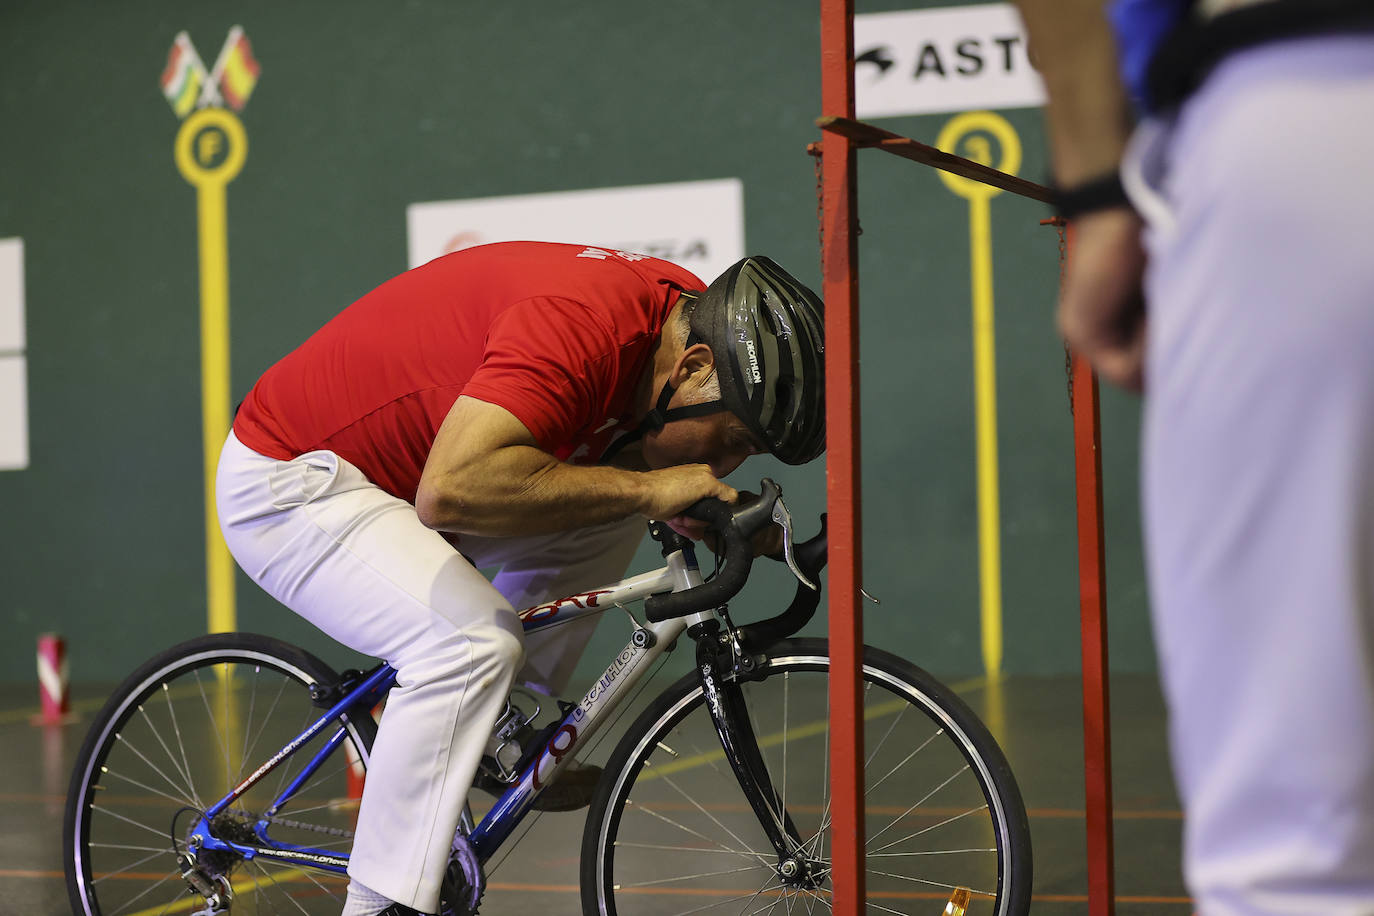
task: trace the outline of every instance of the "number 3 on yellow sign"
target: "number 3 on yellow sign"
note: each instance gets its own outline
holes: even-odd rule
[[[1002,658],[1002,626],[995,355],[990,200],[1002,190],[962,176],[940,171],[940,178],[951,191],[969,201],[971,262],[980,574],[981,633],[984,668],[989,678],[999,677]],[[937,147],[1015,176],[1021,164],[1021,144],[1015,131],[1007,120],[989,110],[959,114],[944,126],[937,138]],[[1001,160],[994,162],[994,140]]]

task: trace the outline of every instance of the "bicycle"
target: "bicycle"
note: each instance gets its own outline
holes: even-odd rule
[[[566,704],[504,777],[509,786],[479,822],[465,808],[445,883],[442,913],[453,916],[476,913],[484,889],[484,868],[551,783],[658,660],[686,635],[695,646],[695,667],[652,700],[627,729],[608,760],[587,813],[579,868],[585,914],[823,912],[830,910],[827,692],[828,655],[825,640],[791,638],[811,619],[820,601],[816,578],[825,563],[826,530],[798,545],[778,487],[765,478],[760,500],[740,510],[710,499],[690,510],[717,531],[725,556],[713,578],[702,577],[691,542],[657,521],[649,527],[667,562],[663,568],[519,612],[526,632],[621,607],[632,621],[631,639],[577,704]],[[218,634],[191,640],[154,657],[126,680],[99,714],[77,759],[64,824],[66,872],[73,910],[83,916],[252,913],[336,914],[341,910],[355,805],[346,782],[366,767],[376,728],[371,712],[396,679],[389,664],[339,675],[305,650],[254,634]],[[969,708],[927,672],[889,653],[866,646],[863,659],[868,912],[953,913],[969,894],[968,913],[1022,916],[1029,909],[1032,865],[1029,828],[1019,790],[1001,750]],[[799,580],[796,597],[781,615],[736,626],[726,604],[746,583],[753,558],[750,537],[772,521],[783,526],[786,561]],[[534,719],[509,704],[496,733],[508,738]],[[642,623],[626,606],[644,599]]]

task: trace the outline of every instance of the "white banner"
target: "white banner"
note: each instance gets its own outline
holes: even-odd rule
[[[0,470],[26,469],[29,460],[26,361],[25,305],[22,238],[0,239]]]
[[[418,203],[407,207],[409,263],[412,268],[449,252],[490,242],[522,240],[569,242],[646,254],[680,264],[708,283],[745,254],[742,181],[725,179]]]
[[[11,353],[22,351],[25,347],[23,242],[20,238],[0,238],[0,353]]]
[[[1012,3],[997,3],[923,10],[859,15],[854,17],[856,114],[860,118],[1041,106],[1045,100],[1043,82],[1028,60],[1025,29]]]

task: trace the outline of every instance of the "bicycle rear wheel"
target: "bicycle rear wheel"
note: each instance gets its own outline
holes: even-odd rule
[[[177,855],[186,850],[188,828],[209,807],[307,727],[323,710],[313,705],[310,687],[338,680],[333,670],[309,653],[276,640],[249,634],[217,634],[182,643],[149,661],[117,689],[95,721],[78,757],[68,798],[64,830],[64,856],[72,911],[83,916],[141,916],[191,912],[204,907],[204,898],[191,890],[178,871]],[[268,828],[274,840],[346,854],[351,845],[357,804],[348,791],[349,766],[366,767],[377,728],[370,714],[344,719],[346,749],[336,750],[284,808],[274,814]],[[311,868],[203,851],[199,867],[233,887],[233,914],[305,913],[338,916],[346,893],[346,878]],[[262,814],[335,729],[328,729],[236,801],[213,825],[217,835],[249,842]]]
[[[585,914],[790,913],[830,912],[830,817],[827,694],[829,658],[825,640],[801,639],[777,643],[761,679],[742,684],[753,728],[775,787],[805,846],[802,876],[787,875],[724,758],[695,672],[683,677],[653,702],[628,730],[610,759],[588,815],[581,859],[583,910]],[[968,707],[924,670],[870,646],[864,654],[866,888],[868,913],[937,914],[959,888],[971,891],[969,915],[1022,916],[1029,910],[1032,864],[1028,822],[1018,788],[1001,750]]]

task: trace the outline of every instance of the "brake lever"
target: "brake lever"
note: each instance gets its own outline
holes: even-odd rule
[[[780,495],[774,502],[771,518],[773,522],[779,525],[783,529],[784,549],[784,558],[787,565],[796,578],[807,587],[813,591],[819,591],[818,586],[809,579],[800,569],[795,558],[795,547],[792,518]]]

